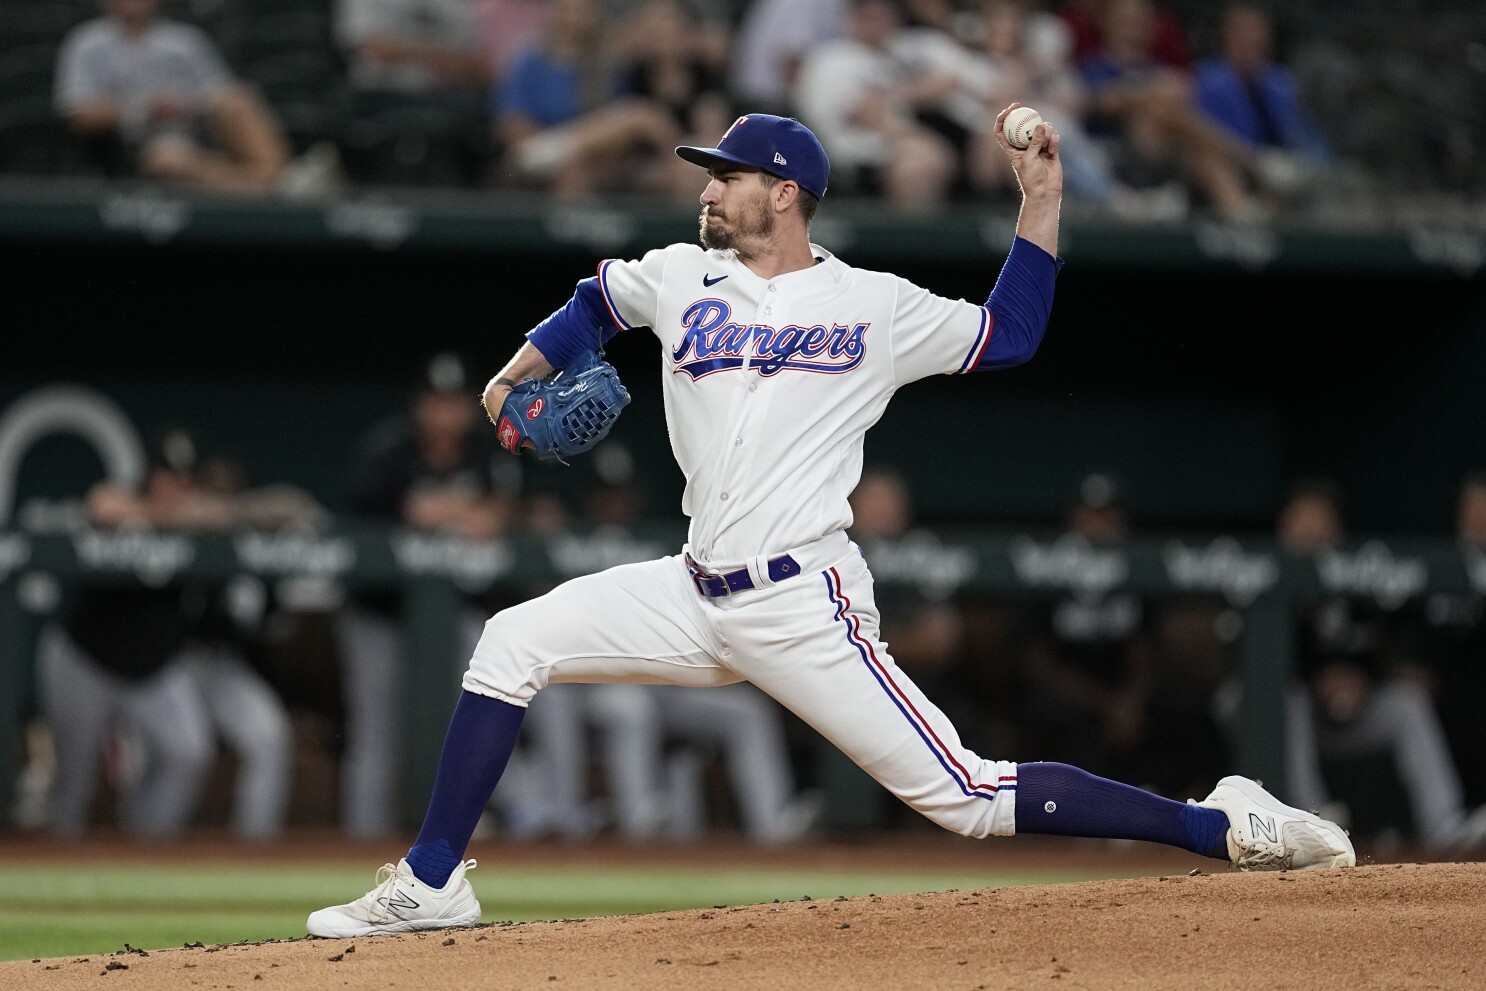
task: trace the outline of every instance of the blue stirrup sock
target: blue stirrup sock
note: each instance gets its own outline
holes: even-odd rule
[[[463,858],[467,845],[514,749],[526,708],[463,690],[446,733],[431,800],[419,834],[406,859],[420,882],[442,889]]]
[[[1016,829],[1018,833],[1143,840],[1179,847],[1205,856],[1227,860],[1228,818],[1222,811],[1176,802],[1137,788],[1097,776],[1070,765],[1053,762],[1019,763],[1016,797]]]

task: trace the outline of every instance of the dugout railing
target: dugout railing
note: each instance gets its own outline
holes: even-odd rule
[[[426,804],[464,659],[456,645],[457,616],[467,594],[495,588],[531,589],[619,564],[673,553],[685,536],[670,525],[626,531],[600,530],[541,539],[524,537],[485,542],[368,527],[313,532],[200,535],[148,530],[90,531],[42,535],[0,530],[0,795],[8,818],[22,761],[22,721],[28,711],[35,632],[68,584],[165,584],[178,580],[224,580],[247,573],[269,581],[295,580],[403,590],[406,664],[420,675],[406,679],[403,811],[413,823]],[[1389,608],[1430,593],[1486,595],[1486,553],[1442,540],[1366,539],[1309,558],[1284,554],[1270,541],[1232,537],[1145,539],[1101,547],[1067,535],[926,531],[864,547],[879,585],[911,585],[936,598],[963,593],[1020,598],[1067,594],[1095,597],[1122,590],[1149,596],[1209,596],[1221,598],[1244,616],[1234,663],[1244,688],[1235,741],[1236,770],[1284,788],[1283,696],[1292,667],[1295,601],[1315,592],[1370,598]]]

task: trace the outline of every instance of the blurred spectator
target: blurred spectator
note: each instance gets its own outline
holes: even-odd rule
[[[986,107],[971,88],[976,59],[952,31],[950,10],[938,0],[920,5],[917,18],[912,8],[905,8],[906,23],[891,39],[887,48],[900,77],[911,82],[911,110],[915,120],[944,141],[954,154],[955,162],[951,193],[957,196],[968,192],[967,165],[977,133],[988,126],[985,116]],[[1004,105],[991,112],[991,123],[999,111]]]
[[[1201,62],[1196,73],[1198,100],[1202,110],[1252,146],[1285,149],[1303,153],[1319,160],[1326,157],[1325,143],[1302,107],[1295,79],[1288,70],[1273,61],[1274,29],[1268,14],[1261,8],[1244,2],[1225,7],[1220,24],[1217,54]]]
[[[474,0],[337,0],[336,34],[351,58],[350,74],[353,84],[362,89],[415,92],[426,92],[443,89],[476,89],[487,85],[491,77],[491,58],[478,46]]]
[[[849,0],[755,0],[747,9],[739,26],[733,53],[731,83],[733,93],[746,112],[764,112],[788,115],[793,109],[801,67],[808,52],[822,43],[839,37],[845,32]],[[812,119],[807,122],[814,129],[818,124]]]
[[[1156,686],[1152,620],[1146,601],[1130,593],[1069,595],[1035,612],[1026,654],[1024,716],[1034,749],[1100,773],[1145,765],[1151,739],[1150,703]],[[1127,536],[1128,522],[1111,478],[1097,473],[1083,480],[1078,499],[1068,512],[1066,537],[1096,547],[1117,543]]]
[[[1014,101],[1035,108],[1058,129],[1067,193],[1096,202],[1107,202],[1125,190],[1115,181],[1106,152],[1083,130],[1082,121],[1086,100],[1083,84],[1072,62],[1072,37],[1065,23],[1054,15],[1033,9],[1032,0],[987,0],[980,7],[980,50],[970,58],[963,83],[974,105],[973,138],[967,163],[971,185],[978,190],[1015,190],[1015,175],[996,141],[995,120],[999,112]]]
[[[1206,114],[1258,153],[1255,166],[1263,171],[1269,185],[1287,190],[1300,186],[1312,172],[1329,158],[1325,141],[1303,109],[1295,80],[1289,71],[1273,62],[1273,25],[1266,11],[1250,3],[1235,3],[1225,8],[1219,27],[1218,54],[1201,62],[1196,72],[1197,102]]]
[[[1486,605],[1479,594],[1459,595],[1441,592],[1430,595],[1423,604],[1418,652],[1436,686],[1435,699],[1450,747],[1459,767],[1467,805],[1486,803],[1486,725],[1480,718],[1480,702],[1486,695]],[[1472,474],[1462,482],[1457,503],[1456,533],[1462,552],[1472,569],[1486,568],[1486,474]]]
[[[490,149],[484,122],[484,102],[492,74],[490,55],[481,47],[473,0],[336,0],[335,34],[349,61],[350,92],[342,143],[347,173],[359,182],[415,186],[476,184]]]
[[[520,55],[535,44],[546,29],[551,17],[552,7],[550,0],[475,0],[475,15],[482,46],[490,62],[492,82],[499,83],[510,73]]]
[[[669,113],[683,144],[710,146],[735,118],[726,90],[724,73],[725,57],[711,53],[697,40],[708,37],[693,7],[682,0],[647,0],[634,11],[627,25],[627,58],[622,75],[621,89],[635,98],[655,104]],[[695,166],[673,155],[660,158],[674,175],[665,184],[684,198],[695,199],[698,190]]]
[[[1323,760],[1351,760],[1381,754],[1391,754],[1408,797],[1418,838],[1430,852],[1458,852],[1486,841],[1486,811],[1467,817],[1458,773],[1431,699],[1416,671],[1408,668],[1398,636],[1398,621],[1375,604],[1336,597],[1324,597],[1301,603],[1297,661],[1303,684],[1292,692],[1287,705],[1287,772],[1293,799],[1303,808],[1328,809],[1331,797],[1322,766]],[[1298,554],[1326,553],[1340,546],[1343,530],[1339,493],[1329,480],[1315,478],[1298,481],[1280,512],[1277,537],[1285,551]]]
[[[219,735],[238,758],[239,767],[232,808],[232,828],[244,838],[267,839],[282,830],[292,775],[292,730],[285,707],[245,656],[263,616],[262,600],[246,608],[218,586],[173,583],[165,586],[91,586],[80,591],[59,625],[44,632],[39,649],[39,675],[43,708],[55,738],[57,761],[52,826],[59,836],[79,837],[88,825],[101,755],[112,742],[122,825],[132,833],[154,839],[178,835],[191,822]],[[199,530],[224,530],[242,521],[232,496],[210,491],[198,481],[199,460],[195,442],[184,430],[167,432],[157,448],[141,493],[127,492],[105,483],[88,494],[88,521],[98,528],[138,527]]]
[[[561,198],[576,199],[605,184],[656,185],[670,168],[658,170],[654,162],[635,161],[635,153],[650,153],[653,161],[679,143],[681,132],[671,114],[657,102],[624,95],[625,82],[606,43],[605,26],[597,0],[554,0],[553,17],[539,44],[522,53],[504,84],[492,94],[495,135],[505,150],[503,170],[521,181],[539,183]]]
[[[409,415],[380,426],[369,438],[352,482],[351,510],[357,515],[397,523],[425,533],[480,540],[501,536],[511,522],[520,481],[520,462],[501,450],[480,414],[477,383],[462,358],[442,353],[429,360],[411,398]],[[345,828],[355,836],[387,835],[397,828],[396,802],[401,737],[398,731],[403,669],[400,598],[395,591],[359,592],[336,620],[347,723],[341,772],[342,818]],[[459,634],[463,657],[471,653],[493,604],[479,599],[463,614]]]
[[[944,200],[958,168],[952,144],[917,121],[918,109],[940,104],[957,83],[953,76],[931,67],[909,70],[892,52],[903,29],[901,12],[893,0],[852,0],[846,37],[822,43],[806,55],[796,88],[796,104],[802,118],[814,129],[832,160],[832,188],[860,194],[882,194],[891,204],[921,208]]]
[[[199,29],[159,18],[160,0],[103,0],[106,16],[81,25],[68,34],[60,53],[56,81],[56,106],[88,146],[92,158],[110,174],[138,173],[152,178],[177,181],[209,189],[248,193],[273,190],[289,164],[288,146],[278,124],[256,95],[233,79],[212,42]]]
[[[1192,81],[1186,72],[1161,63],[1151,54],[1158,25],[1157,10],[1148,0],[1109,0],[1101,5],[1101,46],[1082,60],[1081,70],[1089,92],[1094,131],[1112,136],[1117,173],[1127,184],[1140,188],[1158,187],[1186,177],[1219,217],[1233,221],[1259,220],[1264,214],[1249,193],[1246,170],[1254,166],[1255,155],[1244,143],[1210,120],[1196,105]]]
[[[956,32],[956,4],[950,0],[902,0],[905,24],[910,28],[926,28],[947,36],[954,36]]]
[[[1069,27],[1073,35],[1075,60],[1080,62],[1100,55],[1107,42],[1105,17],[1112,0],[1073,0],[1058,7],[1057,14]],[[1184,25],[1168,10],[1159,6],[1151,8],[1152,25],[1141,46],[1151,62],[1185,72],[1192,64]]]

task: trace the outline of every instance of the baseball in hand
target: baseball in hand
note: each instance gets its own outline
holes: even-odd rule
[[[1029,107],[1019,107],[1008,114],[1003,123],[1003,132],[1008,142],[1013,148],[1024,149],[1028,147],[1031,141],[1034,129],[1044,121],[1036,110]]]

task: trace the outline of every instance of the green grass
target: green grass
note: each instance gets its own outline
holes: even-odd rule
[[[149,950],[199,940],[207,944],[303,936],[305,915],[315,908],[350,900],[371,887],[374,877],[364,869],[294,865],[103,865],[84,863],[0,865],[0,889],[7,893],[0,911],[0,959],[85,955],[121,949],[124,943]],[[639,913],[841,895],[884,894],[1079,880],[1083,875],[1067,872],[924,872],[725,869],[666,869],[575,865],[534,867],[490,864],[471,875],[488,921],[568,918]]]

